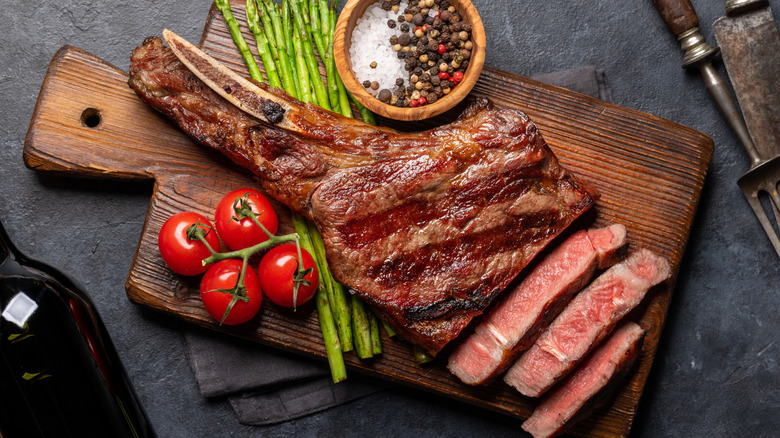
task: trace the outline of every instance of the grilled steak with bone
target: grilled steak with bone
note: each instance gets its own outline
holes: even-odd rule
[[[182,130],[201,143],[219,150],[257,176],[261,186],[274,198],[313,221],[323,236],[328,260],[335,278],[355,291],[408,340],[436,354],[491,302],[539,251],[597,200],[597,191],[562,168],[533,123],[522,112],[495,108],[485,100],[477,100],[454,123],[420,133],[404,133],[359,122],[293,99],[279,90],[268,90],[235,74],[167,30],[165,36],[173,51],[164,47],[160,38],[150,37],[132,53],[129,84],[143,100],[175,121]]]

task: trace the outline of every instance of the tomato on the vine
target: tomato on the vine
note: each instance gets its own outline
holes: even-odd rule
[[[204,275],[201,281],[200,288],[201,299],[206,309],[211,316],[222,324],[231,325],[241,324],[248,321],[258,313],[262,303],[262,290],[256,273],[251,267],[247,266],[243,281],[243,288],[237,286],[240,276],[243,261],[235,259],[225,259],[214,264]]]
[[[233,191],[224,196],[217,205],[215,213],[215,224],[222,241],[232,250],[238,250],[249,247],[268,240],[268,235],[253,220],[248,214],[238,214],[244,209],[253,213],[258,221],[274,236],[278,230],[278,217],[270,201],[262,194],[256,190],[248,188],[241,188]]]
[[[301,248],[302,263],[299,263],[297,248],[296,244],[284,244],[273,248],[261,259],[258,269],[258,274],[261,286],[268,299],[279,306],[290,307],[296,307],[306,303],[312,298],[317,289],[319,274],[312,256],[305,249]],[[295,294],[295,286],[296,282],[299,286]]]
[[[163,259],[170,269],[179,274],[189,276],[198,275],[206,271],[210,266],[203,266],[202,261],[212,254],[205,244],[195,237],[194,231],[199,230],[213,250],[219,251],[219,238],[212,225],[204,216],[194,212],[180,212],[170,217],[161,227],[158,237],[158,246]]]

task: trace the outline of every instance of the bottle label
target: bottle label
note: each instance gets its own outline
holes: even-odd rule
[[[12,298],[2,313],[3,318],[18,325],[20,328],[24,328],[24,326],[27,321],[36,310],[38,306],[36,302],[34,301],[23,292],[19,292]]]

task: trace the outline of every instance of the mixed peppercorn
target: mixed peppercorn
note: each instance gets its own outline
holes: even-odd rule
[[[399,107],[415,107],[434,103],[439,99],[448,94],[462,81],[470,60],[473,43],[471,39],[471,25],[463,22],[460,14],[448,0],[410,0],[404,12],[399,9],[400,0],[381,1],[381,8],[387,11],[400,12],[396,20],[388,19],[387,26],[392,29],[399,28],[400,34],[392,36],[389,41],[398,58],[403,61],[405,70],[409,72],[408,83],[402,78],[397,78],[394,91],[383,89],[378,92],[377,97],[382,102]],[[377,82],[364,81],[362,86],[376,90],[380,87]]]

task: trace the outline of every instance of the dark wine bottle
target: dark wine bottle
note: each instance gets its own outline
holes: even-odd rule
[[[27,257],[17,250],[0,222],[0,438],[69,437],[150,437],[156,436],[140,403],[106,329],[88,295],[73,281],[56,269]]]

